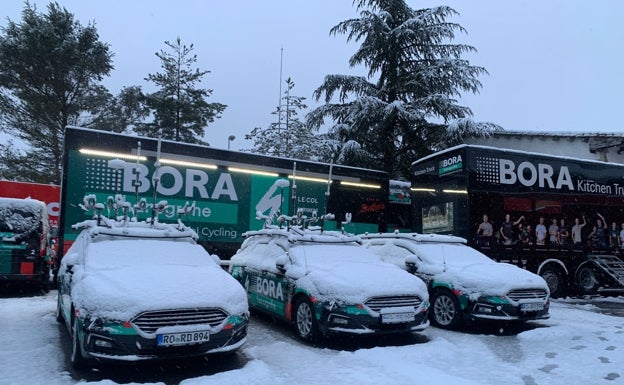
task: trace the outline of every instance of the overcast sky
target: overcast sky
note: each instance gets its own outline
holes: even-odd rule
[[[138,0],[59,0],[82,24],[95,23],[102,42],[108,43],[113,54],[114,70],[103,84],[116,95],[123,86],[140,85],[147,91],[155,90],[143,79],[149,74],[161,71],[155,52],[165,48],[164,41],[173,41],[179,36],[184,44],[194,44],[200,70],[210,70],[201,86],[215,90],[209,101],[227,104],[223,117],[207,128],[206,140],[214,147],[227,148],[229,134],[237,137],[231,144],[232,149],[249,149],[253,143],[242,138],[256,126],[267,127],[275,118],[271,113],[278,106],[280,85],[280,55],[283,47],[282,80],[291,77],[296,84],[292,94],[305,97],[310,108],[319,105],[312,98],[313,92],[328,74],[362,75],[364,70],[348,68],[348,60],[359,44],[346,42],[345,35],[329,36],[329,29],[340,22],[359,15],[350,0],[272,0],[268,1]],[[509,130],[584,132],[621,132],[624,127],[620,118],[624,77],[621,71],[624,55],[624,2],[601,0],[504,0],[407,0],[413,9],[446,4],[458,11],[460,15],[449,20],[461,24],[469,32],[456,40],[473,46],[479,51],[468,58],[472,65],[485,67],[490,75],[479,78],[483,84],[480,94],[463,96],[462,102],[473,110],[475,120],[494,122]],[[6,17],[19,22],[24,3],[16,0],[0,1],[1,26],[6,25]],[[48,1],[30,0],[45,14]]]

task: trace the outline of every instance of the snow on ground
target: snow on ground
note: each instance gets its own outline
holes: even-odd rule
[[[432,327],[423,332],[414,344],[341,350],[333,348],[311,346],[294,340],[286,327],[271,328],[271,323],[252,317],[249,341],[241,352],[248,360],[241,368],[182,380],[181,385],[314,384],[335,383],[364,385],[371,384],[451,384],[455,385],[490,384],[546,385],[553,384],[624,384],[624,318],[596,313],[591,304],[577,304],[567,301],[554,301],[551,308],[552,319],[535,323],[538,327],[512,335],[446,331]],[[0,342],[0,385],[76,384],[85,380],[76,380],[66,365],[67,360],[61,342],[69,339],[67,332],[59,327],[55,321],[56,291],[43,296],[15,298],[0,298]],[[117,384],[109,379],[90,383],[101,385]],[[624,297],[613,300],[614,306],[624,306]]]

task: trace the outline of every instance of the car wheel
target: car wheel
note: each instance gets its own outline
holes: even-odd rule
[[[73,369],[82,369],[87,367],[87,361],[83,354],[80,339],[78,335],[78,321],[74,319],[71,336],[72,338],[72,349],[70,359]]]
[[[436,326],[449,329],[456,328],[460,326],[462,322],[461,310],[459,302],[455,296],[449,290],[439,290],[434,293],[432,300],[432,307],[430,310],[430,318],[432,323]]]
[[[61,297],[60,291],[57,296],[57,297],[56,318],[57,322],[62,323],[64,322],[64,319],[61,306]]]
[[[596,273],[590,263],[584,263],[580,265],[576,272],[576,283],[578,287],[583,294],[595,294],[599,286],[599,281]]]
[[[558,298],[562,296],[564,292],[564,281],[563,276],[560,269],[556,267],[551,266],[547,266],[538,274],[544,279],[548,286],[550,291],[550,296],[553,298]]]
[[[306,297],[301,297],[296,301],[296,305],[294,310],[295,314],[295,330],[297,334],[302,340],[313,341],[318,338],[318,324],[315,316],[315,312],[312,304]]]

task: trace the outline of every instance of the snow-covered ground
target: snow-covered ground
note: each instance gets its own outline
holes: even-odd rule
[[[298,342],[288,328],[280,324],[275,329],[268,319],[252,317],[248,342],[233,360],[242,362],[235,368],[207,375],[195,372],[186,376],[182,375],[179,383],[184,385],[309,384],[450,384],[456,385],[479,384],[534,385],[557,384],[624,384],[624,318],[598,313],[593,304],[562,300],[553,302],[551,309],[551,319],[534,323],[537,327],[512,335],[496,335],[492,333],[453,332],[430,327],[407,344],[397,343],[380,347],[363,346],[343,349],[331,345],[316,347]],[[102,371],[99,376],[71,372],[67,366],[68,333],[55,322],[56,290],[44,296],[13,298],[0,298],[0,385],[76,384],[97,377],[93,384],[118,384]],[[134,377],[131,381],[135,383],[174,383],[164,374],[153,373],[148,378]],[[624,307],[624,297],[611,300],[614,307]]]

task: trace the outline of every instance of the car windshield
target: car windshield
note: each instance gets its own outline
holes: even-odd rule
[[[418,244],[418,251],[417,255],[424,261],[429,264],[444,264],[456,266],[465,266],[480,263],[496,263],[478,251],[468,246],[459,244],[426,243]]]
[[[289,252],[293,260],[296,265],[305,266],[312,268],[316,266],[327,266],[328,264],[343,263],[358,263],[369,264],[374,260],[380,260],[360,245],[352,243],[323,244],[307,243],[302,243],[302,244],[292,247]]]
[[[87,268],[116,268],[132,266],[167,265],[200,265],[215,263],[208,255],[201,246],[192,243],[184,240],[173,240],[168,238],[158,239],[137,239],[118,237],[112,237],[108,239],[104,239],[92,243],[89,248]]]

